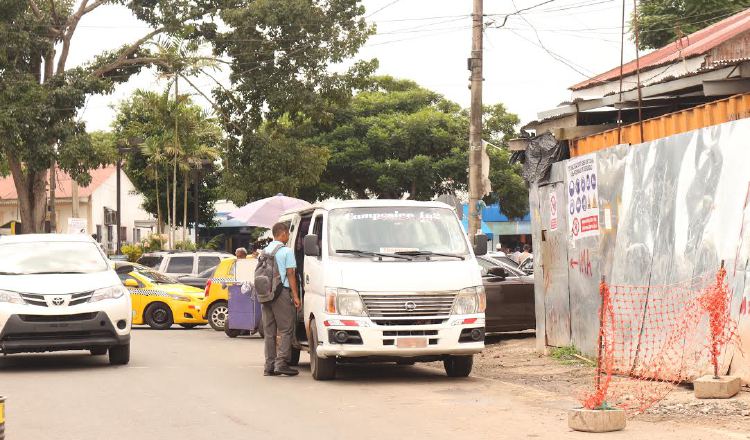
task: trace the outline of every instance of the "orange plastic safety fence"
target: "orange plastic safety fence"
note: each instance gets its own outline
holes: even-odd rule
[[[730,314],[731,295],[726,283],[726,272],[722,266],[718,273],[671,285],[653,286],[608,285],[603,279],[600,285],[601,305],[600,312],[599,351],[594,390],[584,393],[581,399],[583,406],[590,409],[612,406],[640,413],[664,398],[677,383],[692,379],[710,367],[717,375],[721,355],[729,344],[737,341],[737,326]]]

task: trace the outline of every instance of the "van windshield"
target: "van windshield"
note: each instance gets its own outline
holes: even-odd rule
[[[109,265],[95,243],[91,242],[33,242],[0,244],[0,274],[7,275],[52,274],[101,272],[109,269]]]
[[[344,251],[357,251],[386,254],[418,252],[425,252],[466,255],[468,251],[465,235],[455,215],[451,210],[443,208],[401,207],[335,208],[329,215],[330,251],[332,255],[340,254]]]

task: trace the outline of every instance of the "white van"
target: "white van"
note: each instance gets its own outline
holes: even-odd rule
[[[404,200],[356,200],[325,203],[284,214],[280,220],[290,225],[290,247],[295,251],[304,306],[297,332],[304,348],[310,351],[312,375],[317,380],[334,379],[338,362],[371,361],[392,361],[405,364],[443,360],[448,376],[463,377],[470,375],[474,354],[484,349],[485,297],[479,265],[455,212],[447,205],[436,202],[420,202]],[[477,253],[486,253],[486,240],[480,240]]]
[[[110,363],[116,365],[128,364],[130,354],[130,336],[132,311],[130,295],[121,282],[112,265],[92,238],[86,235],[41,234],[37,235],[0,236],[0,324],[0,354],[73,350],[88,350],[94,355],[109,354]]]

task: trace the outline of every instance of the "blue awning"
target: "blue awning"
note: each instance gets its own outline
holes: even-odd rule
[[[468,210],[468,205],[463,205],[463,211],[462,224],[465,232],[468,231],[468,217],[469,219]],[[487,237],[491,239],[493,237],[493,233],[490,227],[483,221],[481,223],[481,230]]]

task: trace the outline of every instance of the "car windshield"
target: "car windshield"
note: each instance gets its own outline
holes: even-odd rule
[[[72,241],[68,242],[58,241],[38,242],[12,243],[0,244],[0,273],[7,275],[30,274],[87,273],[101,272],[109,269],[109,264],[96,244],[92,242],[84,242]]]
[[[387,254],[402,252],[426,252],[465,255],[469,252],[465,235],[455,215],[451,210],[443,208],[403,207],[375,207],[371,208],[352,208],[331,210],[329,217],[330,253],[341,255],[343,251],[357,251]]]
[[[155,284],[177,284],[178,282],[177,280],[159,272],[150,269],[144,268],[140,268],[136,271],[142,276],[146,278],[151,282]]]

